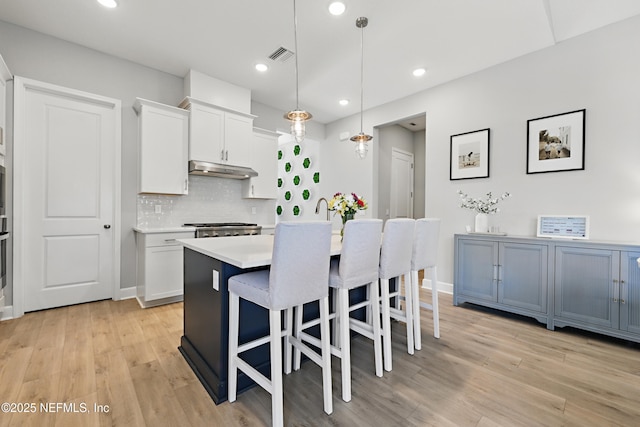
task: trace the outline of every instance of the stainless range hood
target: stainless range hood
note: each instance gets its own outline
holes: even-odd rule
[[[246,179],[258,176],[258,173],[253,169],[245,167],[219,164],[192,160],[189,163],[189,174],[194,175],[217,177],[233,179]]]

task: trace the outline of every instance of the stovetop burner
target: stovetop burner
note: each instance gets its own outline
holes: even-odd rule
[[[256,224],[233,222],[229,222],[227,223],[187,223],[183,226],[195,227],[195,238],[232,236],[255,235],[261,234],[261,227]]]
[[[187,223],[183,224],[184,226],[195,227],[199,228],[202,227],[250,227],[257,226],[257,224],[253,223],[227,222],[229,223]]]

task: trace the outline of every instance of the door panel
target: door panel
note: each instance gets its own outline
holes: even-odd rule
[[[46,111],[47,138],[44,142],[46,152],[44,177],[47,184],[46,195],[46,217],[90,217],[95,218],[99,215],[100,177],[100,162],[101,158],[100,147],[100,135],[96,134],[100,124],[100,117],[92,112],[77,111],[55,105],[49,105]]]
[[[23,126],[16,144],[22,144],[28,172],[21,175],[24,180],[21,204],[24,217],[22,280],[24,288],[24,312],[114,297],[114,244],[117,231],[114,227],[116,145],[119,140],[119,120],[116,115],[120,103],[108,103],[102,98],[57,87],[42,89],[36,85],[24,85],[24,116],[19,119]]]
[[[84,236],[73,236],[45,237],[43,247],[44,269],[44,284],[43,289],[56,288],[81,284],[86,285],[96,285],[99,281],[99,271],[100,245],[100,237],[96,235],[88,235]],[[74,259],[74,268],[67,268],[67,258]]]
[[[391,218],[413,218],[413,189],[414,185],[413,168],[413,154],[400,151],[394,148],[392,152],[391,177],[390,210]]]

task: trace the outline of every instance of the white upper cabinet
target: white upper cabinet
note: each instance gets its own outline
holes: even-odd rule
[[[250,156],[251,162],[249,166],[253,169],[258,172],[258,176],[243,181],[243,198],[249,198],[272,199],[277,199],[277,166],[278,134],[267,130],[254,128],[251,143]]]
[[[191,114],[190,125],[189,150],[189,160],[194,160],[207,162],[249,167],[251,160],[251,143],[254,115],[244,113],[213,105],[187,96],[179,107],[189,110]]]
[[[188,150],[189,112],[182,109],[138,98],[133,106],[138,115],[139,163],[138,193],[182,194],[188,194],[188,161],[187,156]]]

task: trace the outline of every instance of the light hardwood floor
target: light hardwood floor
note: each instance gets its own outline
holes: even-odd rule
[[[640,345],[572,330],[549,331],[534,321],[479,308],[453,307],[451,296],[441,295],[441,339],[433,339],[430,312],[422,311],[423,349],[413,356],[407,355],[403,324],[394,323],[393,342],[394,370],[380,378],[375,377],[371,341],[357,338],[353,342],[353,400],[345,404],[340,398],[340,368],[336,358],[333,365],[334,414],[327,416],[322,409],[321,372],[315,364],[304,363],[301,370],[285,377],[285,424],[295,426],[635,426],[640,425]],[[99,302],[30,313],[21,318],[0,323],[0,402],[37,405],[36,413],[0,413],[0,426],[261,426],[271,423],[270,396],[258,387],[240,395],[237,402],[215,406],[177,349],[182,331],[182,303],[142,310],[134,300]],[[40,403],[69,403],[85,413],[70,413],[50,404],[48,414],[41,410]],[[423,290],[422,299],[430,301],[430,293]],[[105,410],[96,412],[94,405],[103,405]]]

